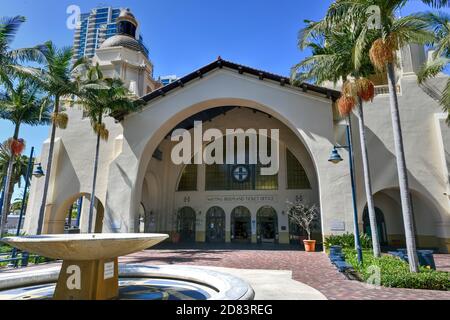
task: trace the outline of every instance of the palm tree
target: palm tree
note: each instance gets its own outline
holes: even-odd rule
[[[9,195],[8,204],[12,201],[11,200],[13,192],[13,186],[17,184],[20,189],[22,179],[25,180],[27,172],[29,158],[24,155],[13,156],[14,168],[11,177],[11,186],[8,191]],[[0,144],[0,181],[5,182],[9,165],[11,159],[11,155],[10,150],[9,141],[5,141],[4,143]],[[6,199],[6,195],[7,191],[1,188],[5,186],[0,187],[0,192],[2,192],[3,199]],[[5,220],[1,222],[6,223],[6,215]],[[3,201],[1,205],[3,207]]]
[[[70,95],[76,95],[78,91],[77,83],[71,73],[81,64],[86,62],[81,59],[71,66],[73,51],[71,47],[56,48],[52,42],[46,42],[40,49],[41,56],[44,66],[39,78],[41,85],[53,101],[52,125],[48,158],[42,201],[39,214],[37,234],[41,234],[45,211],[48,190],[52,166],[53,158],[54,146],[57,128],[63,129],[67,128],[68,116],[60,110],[61,98]]]
[[[0,118],[12,122],[14,126],[14,131],[13,136],[8,143],[8,149],[10,154],[8,166],[6,174],[5,191],[5,196],[3,200],[2,214],[2,218],[0,226],[0,233],[2,233],[6,221],[6,217],[8,213],[12,190],[14,185],[13,172],[16,158],[22,151],[14,152],[13,144],[20,144],[19,133],[21,125],[24,124],[35,126],[48,124],[50,119],[49,108],[46,99],[42,97],[39,86],[34,81],[20,77],[19,80],[5,83],[6,91],[0,95]],[[17,82],[16,86],[11,83]]]
[[[11,81],[12,75],[23,74],[36,74],[36,69],[29,67],[25,67],[19,64],[19,62],[28,61],[33,61],[40,62],[40,46],[33,48],[25,48],[12,50],[10,47],[20,27],[26,20],[24,16],[16,16],[11,18],[5,17],[0,18],[0,82],[12,85]]]
[[[372,63],[378,71],[387,73],[390,101],[395,151],[397,162],[398,175],[406,242],[411,272],[419,272],[416,248],[413,215],[407,172],[400,119],[395,72],[396,54],[399,49],[409,43],[417,43],[421,44],[433,41],[434,35],[427,30],[427,22],[419,15],[412,15],[401,18],[396,18],[396,12],[407,4],[408,0],[337,0],[330,8],[327,14],[328,23],[332,25],[343,20],[351,20],[353,24],[361,24],[364,29],[359,36],[355,50],[355,66],[360,65],[367,49],[370,48],[369,55]],[[375,5],[380,9],[380,28],[376,30],[369,30],[367,22],[369,18],[369,9]],[[438,6],[448,5],[448,1],[444,0],[440,1],[422,0],[427,4]]]
[[[136,110],[136,107],[141,103],[133,101],[131,94],[124,86],[123,82],[119,79],[104,78],[97,64],[88,68],[86,77],[80,87],[80,98],[78,101],[83,108],[86,116],[90,118],[93,130],[97,136],[92,187],[91,198],[89,213],[88,233],[92,232],[93,215],[95,204],[96,183],[97,179],[99,157],[101,140],[107,141],[109,136],[109,132],[104,123],[104,118],[116,112]]]
[[[15,186],[17,183],[20,189],[21,185],[21,180],[25,178],[28,165],[29,158],[25,155],[17,156],[15,160],[14,159],[15,164],[12,176],[12,182]],[[8,168],[10,161],[10,154],[9,150],[8,141],[4,141],[3,143],[0,143],[0,181],[3,181],[6,177]]]
[[[368,58],[361,64],[359,68],[356,68],[353,60],[353,53],[359,33],[361,29],[342,24],[333,28],[329,28],[324,21],[314,22],[306,20],[307,26],[299,32],[299,47],[302,50],[308,47],[312,49],[312,56],[307,58],[295,66],[294,65],[293,72],[294,78],[298,81],[312,80],[321,85],[324,81],[331,81],[335,83],[342,81],[344,90],[343,95],[352,100],[357,99],[357,107],[354,109],[358,119],[362,154],[365,186],[368,210],[371,229],[373,249],[373,253],[375,257],[381,256],[381,251],[378,236],[375,211],[371,183],[370,170],[367,150],[363,109],[363,100],[368,101],[373,98],[373,92],[367,97],[362,93],[373,88],[373,84],[364,77],[374,74],[375,72]],[[357,81],[346,81],[350,77],[354,77]],[[349,112],[342,112],[342,115],[349,115],[351,110],[346,110]]]
[[[435,13],[431,12],[424,14],[424,18],[429,22],[430,29],[436,34],[436,41],[433,46],[435,50],[432,57],[434,59],[424,67],[418,75],[419,83],[422,83],[428,79],[434,77],[445,69],[450,63],[450,14],[444,13],[445,12]],[[450,127],[450,79],[448,79],[441,98],[440,103],[444,112],[447,112],[447,117],[446,122]]]

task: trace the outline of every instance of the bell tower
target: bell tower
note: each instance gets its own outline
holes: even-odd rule
[[[137,97],[141,97],[149,93],[157,88],[158,82],[153,79],[153,65],[149,59],[148,54],[141,42],[137,39],[139,23],[129,8],[122,9],[117,19],[117,34],[107,39],[96,52],[94,59],[94,63],[99,63],[101,69],[105,77],[116,78],[120,78],[128,89]]]

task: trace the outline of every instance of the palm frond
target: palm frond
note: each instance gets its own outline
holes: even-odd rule
[[[435,8],[440,8],[445,7],[450,5],[450,1],[448,0],[420,0],[424,3]]]
[[[0,18],[0,42],[7,46],[9,46],[13,41],[20,27],[26,20],[26,18],[22,16],[16,16],[11,18],[9,17],[4,17]]]
[[[450,127],[450,79],[448,79],[447,82],[446,87],[444,88],[440,102],[444,112],[447,112],[447,121],[446,119],[447,125],[449,125]]]
[[[450,63],[450,59],[442,57],[430,61],[426,66],[422,68],[418,74],[418,79],[420,84],[426,80],[436,76],[437,75],[445,69],[446,65]]]

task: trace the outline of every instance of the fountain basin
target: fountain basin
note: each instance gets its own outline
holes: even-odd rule
[[[126,255],[149,248],[167,239],[169,236],[165,234],[69,234],[65,235],[47,235],[16,237],[7,237],[0,240],[6,243],[21,250],[34,253],[49,258],[61,260],[77,261],[106,260]]]
[[[73,234],[69,235],[63,234],[61,235],[45,235],[5,238],[0,240],[19,249],[50,258],[63,260],[62,266],[53,296],[56,300],[101,300],[116,299],[119,295],[118,266],[118,257],[146,249],[170,237],[164,234]]]
[[[254,292],[251,286],[241,279],[225,273],[188,266],[153,266],[131,265],[119,265],[119,281],[120,293],[117,299],[136,299],[155,300],[159,299],[178,300],[253,300]],[[51,299],[55,288],[55,284],[58,279],[60,268],[53,268],[34,272],[27,272],[20,274],[14,274],[0,278],[0,300],[18,300]]]

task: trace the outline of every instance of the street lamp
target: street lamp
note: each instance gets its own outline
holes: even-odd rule
[[[33,176],[37,178],[41,178],[41,177],[45,176],[45,174],[42,167],[41,163],[39,163],[35,165],[37,166],[37,167],[35,171],[33,172]]]
[[[328,161],[334,164],[337,164],[343,161],[343,160],[338,151],[338,149],[345,149],[349,151],[350,160],[349,163],[351,178],[352,196],[353,204],[354,226],[355,248],[357,252],[358,260],[359,263],[362,264],[363,260],[361,244],[360,240],[358,220],[357,204],[356,195],[355,177],[354,166],[354,154],[353,150],[351,124],[351,119],[349,115],[346,126],[347,146],[334,146]]]
[[[27,194],[31,179],[31,175],[37,177],[35,178],[40,178],[45,175],[45,174],[42,168],[41,163],[36,164],[32,163],[34,162],[33,155],[34,157],[34,147],[32,147],[28,162],[28,165],[26,173],[25,181],[25,185],[23,193],[22,203],[16,232],[16,236],[19,236],[22,222],[26,207]],[[14,248],[12,254],[12,258],[15,258],[17,254],[16,248]],[[31,173],[34,166],[38,166],[35,171],[32,175]]]
[[[339,153],[336,147],[335,146],[331,153],[330,157],[328,161],[333,163],[336,164],[337,164],[343,161],[343,160]]]

